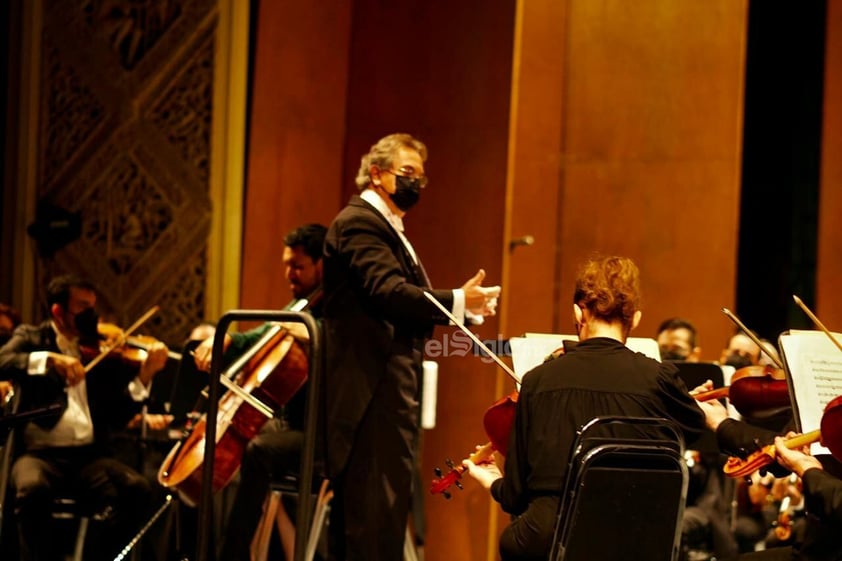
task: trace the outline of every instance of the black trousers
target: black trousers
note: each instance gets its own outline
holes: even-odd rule
[[[394,407],[384,406],[385,400],[378,400],[376,395],[359,426],[349,459],[343,472],[331,481],[334,492],[329,527],[329,560],[334,561],[393,561],[402,559],[406,527],[409,513],[412,487],[413,451],[417,436],[417,411],[395,411]]]
[[[533,499],[523,514],[514,518],[508,527],[504,529],[500,539],[500,553],[502,561],[542,561],[546,560],[551,548],[559,504],[559,497],[545,496]]]
[[[86,559],[112,560],[142,526],[149,514],[151,491],[148,481],[141,475],[121,462],[101,455],[90,446],[47,449],[29,452],[21,456],[12,467],[11,482],[15,492],[15,507],[20,543],[20,558],[24,561],[54,561],[60,558],[60,548],[55,539],[50,539],[53,522],[51,515],[54,498],[70,496],[76,499],[80,509],[91,513],[108,511],[99,543],[86,549]]]

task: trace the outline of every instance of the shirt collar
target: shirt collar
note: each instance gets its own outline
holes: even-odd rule
[[[56,335],[56,345],[62,353],[78,357],[80,353],[78,337],[68,337],[61,332],[53,320],[51,320],[50,324]]]
[[[364,200],[373,206],[390,224],[397,232],[404,233],[404,228],[402,218],[393,212],[391,210],[386,203],[373,189],[370,188],[363,191],[360,196]]]

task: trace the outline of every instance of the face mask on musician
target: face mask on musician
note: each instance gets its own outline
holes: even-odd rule
[[[406,212],[416,204],[420,198],[421,187],[419,178],[413,178],[399,175],[395,175],[395,181],[396,189],[395,193],[389,195],[391,199],[400,210]]]
[[[94,308],[87,308],[74,316],[74,324],[80,336],[84,338],[96,338],[98,334],[98,328],[99,316]]]
[[[745,368],[743,367],[751,366],[753,363],[750,357],[736,352],[732,352],[727,356],[724,364],[727,365],[732,366],[736,369]]]
[[[677,348],[661,347],[660,352],[662,361],[686,361],[690,354],[681,349]]]

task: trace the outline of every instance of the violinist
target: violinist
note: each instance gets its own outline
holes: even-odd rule
[[[19,313],[12,307],[4,303],[0,303],[0,347],[2,347],[11,337],[14,330],[22,321]]]
[[[690,321],[680,318],[671,318],[662,322],[658,329],[656,338],[662,361],[676,361],[699,362],[701,355],[701,349],[697,344],[697,329]]]
[[[749,337],[742,332],[738,332],[729,338],[726,347],[722,350],[720,358],[720,364],[734,367],[736,369],[759,364],[761,351],[757,344]]]
[[[699,404],[705,412],[708,426],[716,432],[722,450],[735,454],[742,450],[757,449],[757,442],[766,443],[774,441],[777,461],[769,466],[769,471],[780,477],[790,471],[801,477],[806,513],[804,535],[802,541],[794,543],[792,548],[775,548],[761,552],[744,554],[739,561],[757,561],[786,559],[796,561],[835,561],[842,558],[842,482],[839,478],[842,473],[842,464],[831,455],[811,456],[808,449],[792,450],[785,445],[783,439],[772,431],[762,429],[728,418],[726,409],[715,399]],[[791,432],[786,437],[795,435]]]
[[[701,444],[702,450],[687,450],[693,461],[688,463],[689,481],[686,503],[682,520],[682,548],[687,551],[687,558],[712,554],[718,559],[728,559],[737,553],[737,544],[727,522],[730,511],[733,492],[733,481],[722,474],[723,460],[718,451],[707,449]],[[698,343],[697,328],[688,320],[676,317],[665,320],[659,326],[656,337],[663,362],[699,362],[702,350]]]
[[[240,479],[229,515],[219,558],[229,561],[248,561],[249,547],[261,516],[263,503],[274,477],[298,471],[303,437],[306,397],[306,384],[286,405],[280,417],[269,420],[247,446],[240,467]],[[320,224],[306,224],[288,233],[284,239],[283,259],[285,276],[294,300],[287,306],[287,310],[303,299],[308,299],[308,311],[318,319],[322,315],[319,297],[322,281],[322,256],[326,227]],[[266,323],[250,331],[225,334],[226,359],[234,358],[256,343],[272,324]],[[209,371],[212,356],[212,336],[197,347],[194,356],[197,368]],[[288,535],[281,538],[285,548],[290,547],[292,541],[283,541]],[[291,324],[291,328],[299,328],[299,324]]]
[[[96,551],[104,559],[112,559],[140,527],[146,517],[150,488],[145,478],[111,456],[108,444],[110,432],[123,428],[134,415],[140,411],[153,377],[166,364],[167,348],[161,343],[154,344],[141,364],[126,364],[119,356],[107,358],[87,373],[81,360],[85,346],[98,341],[95,287],[72,274],[54,278],[47,287],[47,301],[50,318],[39,326],[21,324],[0,351],[0,378],[12,379],[22,387],[21,411],[37,410],[55,403],[59,405],[57,414],[39,417],[23,427],[24,452],[14,463],[11,473],[20,542],[20,558],[24,560],[51,561],[59,559],[54,540],[45,538],[51,526],[50,507],[54,496],[70,494],[99,510],[109,505],[116,514],[105,522],[113,526],[103,533],[103,543]]]
[[[514,518],[500,536],[500,554],[504,561],[546,560],[551,547],[560,495],[565,477],[571,446],[579,427],[597,416],[620,415],[670,418],[679,425],[687,442],[692,443],[704,430],[704,415],[688,392],[674,365],[658,362],[628,349],[624,343],[641,318],[640,303],[640,273],[634,262],[625,257],[605,257],[589,260],[581,269],[576,280],[572,311],[580,343],[557,359],[541,365],[524,375],[518,402],[503,475],[495,463],[477,465],[467,459],[464,464],[470,472]]]
[[[355,182],[361,194],[355,195],[330,225],[325,244],[325,296],[324,315],[326,362],[324,393],[328,468],[334,491],[329,528],[330,558],[352,561],[390,561],[402,558],[411,491],[415,449],[419,426],[419,398],[423,348],[436,323],[447,324],[448,320],[423,293],[427,290],[462,322],[466,311],[480,317],[493,314],[500,287],[482,287],[485,272],[481,270],[458,290],[433,290],[418,255],[404,232],[403,219],[422,196],[427,183],[424,167],[428,149],[421,141],[407,134],[393,134],[380,139],[361,159]]]

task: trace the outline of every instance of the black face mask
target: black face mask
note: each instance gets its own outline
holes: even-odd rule
[[[685,361],[689,355],[688,354],[684,354],[681,350],[672,348],[661,348],[660,351],[662,361]]]
[[[88,308],[75,315],[74,322],[77,330],[82,338],[96,339],[98,335],[98,328],[99,316],[94,308]]]
[[[736,369],[738,369],[750,366],[753,364],[750,357],[742,355],[733,351],[732,353],[728,355],[725,361],[726,365],[732,366]]]
[[[395,176],[396,192],[390,195],[391,199],[400,210],[406,212],[416,204],[420,197],[421,188],[419,179],[396,175]]]

